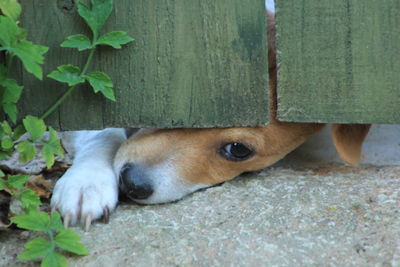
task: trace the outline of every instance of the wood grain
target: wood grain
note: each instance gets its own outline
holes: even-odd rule
[[[91,71],[100,70],[109,74],[115,85],[117,102],[113,103],[91,92],[87,86],[82,86],[48,119],[48,123],[61,130],[96,129],[107,127],[215,127],[265,125],[268,119],[267,56],[265,26],[265,17],[262,0],[187,0],[183,1],[163,0],[134,0],[129,1],[115,1],[115,7],[104,32],[115,30],[124,30],[136,40],[121,50],[102,47],[95,57]],[[23,10],[22,25],[28,29],[30,40],[51,47],[46,57],[45,74],[55,69],[58,65],[70,63],[82,66],[88,53],[79,53],[73,49],[59,47],[60,43],[70,34],[89,33],[77,13],[73,0],[36,0],[34,1],[22,1]],[[47,78],[40,82],[36,81],[32,76],[17,70],[26,88],[20,106],[21,114],[41,115],[66,90],[66,86]]]
[[[286,0],[277,2],[277,23],[279,59],[280,66],[278,80],[278,119],[286,121],[358,123],[400,123],[400,2],[396,0],[384,0],[380,1],[370,0]]]

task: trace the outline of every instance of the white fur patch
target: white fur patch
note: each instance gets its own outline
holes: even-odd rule
[[[182,198],[186,195],[193,192],[203,188],[209,187],[211,185],[200,184],[196,184],[186,180],[182,179],[179,175],[175,170],[175,166],[170,163],[164,163],[151,168],[152,169],[148,170],[153,184],[153,189],[154,191],[150,198],[140,201],[140,203],[147,204],[161,203],[174,201]]]
[[[121,143],[126,139],[124,129],[118,129],[114,128],[100,131],[87,131],[73,132],[69,133],[70,137],[69,144],[75,153],[73,165],[56,183],[51,201],[52,208],[59,210],[62,216],[71,215],[71,224],[75,224],[79,219],[83,220],[89,215],[94,220],[101,217],[106,209],[113,210],[117,204],[118,198],[118,181],[113,169],[113,162],[114,156]]]
[[[118,200],[118,190],[116,177],[112,169],[104,166],[91,164],[90,165],[76,164],[68,170],[56,184],[51,201],[51,206],[59,211],[64,217],[69,214],[71,217],[71,224],[75,224],[80,219],[82,220],[90,214],[93,220],[100,218],[103,214],[105,207],[112,211],[115,207]]]

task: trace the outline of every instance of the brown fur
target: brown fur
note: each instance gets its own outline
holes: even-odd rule
[[[335,124],[332,128],[331,132],[334,145],[341,159],[347,163],[352,165],[356,165],[361,159],[361,148],[369,130],[370,126],[369,124]]]

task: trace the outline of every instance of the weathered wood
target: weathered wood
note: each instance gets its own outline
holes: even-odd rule
[[[59,110],[48,119],[49,124],[62,130],[93,129],[107,127],[194,127],[263,125],[267,123],[268,113],[267,58],[264,5],[262,0],[169,0],[165,1],[153,0],[115,1],[115,7],[104,32],[112,30],[124,30],[136,40],[119,51],[102,47],[95,58],[92,70],[102,70],[109,74],[115,83],[117,103],[113,103],[91,92],[88,88],[80,87],[62,106]],[[50,47],[44,69],[46,74],[55,69],[59,65],[68,63],[82,66],[82,62],[86,59],[87,53],[78,53],[75,49],[62,48],[58,46],[68,35],[89,32],[77,14],[73,0],[37,0],[33,1],[23,0],[23,10],[22,25],[28,29],[30,39],[36,42]],[[38,82],[30,75],[23,74],[21,78],[26,87],[20,106],[22,114],[40,115],[68,88],[46,77],[43,82]]]
[[[279,103],[278,118],[285,121],[300,121],[307,122],[311,121],[353,123],[400,123],[400,1],[396,0],[283,0],[277,2],[277,21],[279,62],[280,66],[278,82],[278,97]]]

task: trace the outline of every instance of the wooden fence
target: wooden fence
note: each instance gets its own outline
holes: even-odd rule
[[[262,125],[267,123],[268,115],[268,80],[264,5],[262,0],[180,0],[176,1],[142,0],[114,1],[114,10],[108,21],[105,32],[113,30],[124,30],[136,40],[119,51],[104,47],[97,55],[92,70],[102,70],[109,74],[115,83],[117,103],[108,101],[84,88],[77,90],[47,122],[61,130],[82,129],[94,129],[113,126],[118,127],[134,126],[139,127],[201,127],[243,125]],[[28,29],[30,39],[40,44],[51,47],[46,56],[45,73],[48,73],[59,65],[68,63],[80,66],[87,56],[72,49],[59,47],[68,35],[88,32],[76,11],[75,1],[61,0],[56,1],[42,0],[34,1],[21,1],[23,10],[22,25]],[[30,75],[21,75],[22,83],[27,85],[21,103],[22,113],[42,114],[67,88],[48,78],[41,82],[37,81]]]
[[[120,51],[105,48],[97,55],[93,69],[107,72],[115,82],[117,102],[113,103],[82,87],[48,120],[49,124],[63,130],[80,129],[96,129],[106,127],[213,127],[266,125],[268,116],[268,92],[267,57],[264,4],[263,0],[132,0],[128,1],[115,1],[115,7],[105,30],[125,30],[136,40]],[[312,122],[369,123],[400,123],[400,0],[278,0],[277,5],[277,44],[279,64],[278,87],[278,118],[285,121]],[[28,29],[30,38],[36,42],[51,47],[46,57],[45,74],[55,69],[58,65],[70,63],[80,65],[85,58],[73,49],[59,48],[67,35],[87,32],[72,0],[36,0],[22,1],[23,11],[22,25]],[[22,113],[41,114],[66,90],[65,86],[47,78],[42,82],[35,81],[31,75],[20,74],[20,78],[26,87],[21,103]]]
[[[366,123],[400,123],[400,1],[396,0],[281,0],[277,2],[278,45],[280,66],[278,95],[279,103],[278,118],[287,121],[316,122]]]

